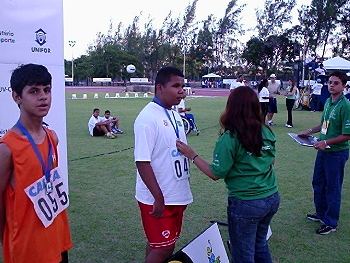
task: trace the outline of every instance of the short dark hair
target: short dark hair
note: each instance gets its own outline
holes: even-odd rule
[[[177,68],[171,66],[167,66],[160,69],[157,74],[155,81],[155,86],[159,85],[157,84],[165,85],[170,80],[171,76],[175,76],[184,77],[183,73]]]
[[[94,108],[93,111],[93,113],[100,110],[99,108]]]
[[[25,65],[21,65],[14,70],[11,76],[10,83],[11,89],[16,92],[21,97],[24,87],[28,85],[51,85],[52,79],[52,77],[48,70],[45,66],[36,64],[23,64]]]
[[[333,76],[338,77],[341,81],[343,85],[346,85],[348,77],[347,76],[344,72],[340,71],[335,71],[331,73],[329,77]]]
[[[105,114],[108,114],[109,113],[110,115],[110,111],[109,110],[105,110]]]

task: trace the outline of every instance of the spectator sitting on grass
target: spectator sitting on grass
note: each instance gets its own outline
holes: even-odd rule
[[[103,118],[101,119],[104,121],[110,121],[109,126],[110,124],[111,131],[112,133],[117,134],[123,134],[123,132],[120,128],[119,130],[119,118],[116,116],[111,116],[111,112],[108,110],[106,110]]]
[[[89,120],[88,125],[89,132],[91,136],[105,136],[108,138],[112,139],[116,138],[116,134],[113,134],[111,131],[110,121],[108,120],[103,120],[99,115],[100,110],[98,108],[94,108],[96,109],[93,109],[93,113]]]

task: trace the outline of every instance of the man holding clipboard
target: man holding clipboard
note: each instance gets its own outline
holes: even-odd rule
[[[325,235],[336,231],[338,223],[340,210],[342,185],[343,181],[345,164],[349,157],[350,123],[350,104],[343,94],[344,89],[347,81],[347,77],[343,72],[335,71],[330,76],[328,83],[328,89],[331,95],[327,100],[324,109],[321,119],[321,124],[317,126],[301,132],[297,135],[300,137],[307,137],[315,133],[320,132],[320,140],[313,145],[318,151],[314,167],[313,179],[312,183],[314,192],[314,202],[316,210],[314,214],[308,214],[307,217],[310,220],[320,222],[321,226],[316,230],[316,234]]]

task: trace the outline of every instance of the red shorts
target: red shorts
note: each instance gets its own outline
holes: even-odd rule
[[[153,248],[158,248],[173,245],[179,237],[181,231],[184,212],[187,206],[185,205],[166,205],[163,214],[163,216],[158,218],[151,215],[153,209],[153,205],[148,205],[138,202],[140,208],[141,216],[142,221],[145,233],[148,240],[149,246]]]

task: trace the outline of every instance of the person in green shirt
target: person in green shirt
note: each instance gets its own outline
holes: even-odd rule
[[[321,226],[316,231],[317,234],[325,235],[337,230],[340,211],[342,185],[343,181],[345,164],[349,157],[350,122],[350,102],[344,97],[343,92],[347,81],[347,77],[343,72],[336,71],[329,75],[328,88],[331,96],[327,99],[321,119],[321,123],[317,126],[301,132],[297,135],[301,137],[320,132],[320,141],[314,144],[314,148],[318,150],[315,162],[312,183],[314,195],[315,214],[307,214],[307,218],[312,221],[320,222]]]
[[[228,205],[227,209],[230,241],[232,247],[231,251],[234,262],[272,262],[266,238],[270,222],[278,209],[280,200],[274,168],[275,152],[275,137],[270,128],[266,126],[262,116],[258,98],[255,92],[248,87],[241,86],[235,89],[230,93],[225,110],[221,116],[220,121],[223,132],[217,141],[213,154],[213,160],[211,165],[201,157],[189,146],[179,141],[177,143],[178,150],[187,157],[205,174],[213,180],[224,179],[228,190]]]

